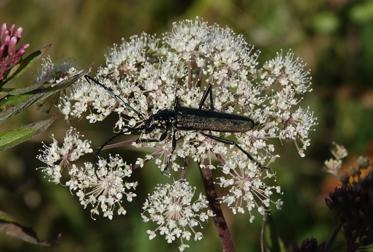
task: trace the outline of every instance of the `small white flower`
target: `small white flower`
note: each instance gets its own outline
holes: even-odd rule
[[[70,180],[65,183],[78,197],[80,202],[84,208],[91,206],[91,216],[98,215],[102,213],[103,217],[107,217],[111,220],[116,210],[118,215],[125,215],[126,211],[122,205],[124,200],[131,202],[136,195],[133,191],[137,186],[137,182],[130,182],[123,180],[132,176],[132,167],[124,162],[122,158],[117,155],[115,156],[110,156],[108,161],[104,159],[100,158],[96,166],[90,162],[86,162],[83,166],[74,166],[69,170]]]
[[[333,141],[333,145],[331,149],[331,152],[334,158],[329,158],[331,159],[327,160],[324,162],[325,168],[326,171],[331,174],[338,177],[341,175],[340,172],[342,165],[342,160],[348,156],[348,152],[346,148],[345,147],[334,142]]]
[[[331,174],[335,176],[339,176],[339,172],[341,167],[342,167],[342,161],[340,160],[336,160],[331,158],[331,159],[325,161],[324,163],[326,171]]]
[[[195,230],[198,228],[203,228],[202,223],[206,221],[209,216],[213,216],[212,212],[208,209],[208,203],[205,197],[201,194],[199,195],[197,200],[193,201],[193,197],[195,193],[195,188],[191,187],[187,181],[183,180],[179,180],[170,184],[158,185],[153,192],[144,203],[142,217],[145,222],[154,222],[158,227],[154,230],[148,230],[149,239],[153,239],[157,233],[164,236],[167,242],[171,243],[177,239],[181,239],[181,245],[178,250],[182,251],[188,247],[183,241],[189,241],[192,237],[196,241],[202,239],[202,233]]]
[[[41,154],[36,157],[46,165],[46,166],[40,168],[50,181],[56,183],[60,183],[62,169],[67,166],[70,166],[71,162],[78,160],[82,156],[89,153],[92,153],[91,142],[88,140],[82,140],[83,135],[81,135],[72,127],[65,133],[64,141],[61,145],[52,135],[52,143],[49,145],[43,143],[43,149],[40,150]]]
[[[335,159],[340,160],[341,160],[348,156],[348,152],[346,148],[343,146],[336,143],[333,143],[333,149],[332,147],[331,152]]]
[[[279,186],[272,186],[265,184],[266,180],[270,179],[275,176],[272,172],[260,170],[255,164],[246,160],[245,156],[239,153],[232,153],[223,166],[223,171],[226,176],[219,178],[218,184],[223,188],[229,188],[228,193],[221,198],[221,202],[226,204],[231,209],[234,214],[239,213],[244,213],[247,211],[250,216],[250,222],[254,221],[254,216],[252,212],[256,209],[262,215],[266,214],[266,209],[270,207],[271,202],[275,204],[278,209],[282,204],[281,200],[273,201],[272,196],[274,193],[281,194],[281,190]]]

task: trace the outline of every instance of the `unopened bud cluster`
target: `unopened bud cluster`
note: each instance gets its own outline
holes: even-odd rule
[[[8,27],[6,23],[3,23],[0,29],[0,81],[4,79],[9,70],[19,62],[21,58],[25,53],[25,51],[29,46],[29,44],[24,44],[17,48],[17,45],[20,40],[22,36],[23,28],[21,27],[17,27],[13,24],[12,26]]]

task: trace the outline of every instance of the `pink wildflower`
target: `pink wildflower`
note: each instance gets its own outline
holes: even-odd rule
[[[9,28],[8,28],[6,23],[3,23],[0,29],[0,81],[4,79],[8,71],[15,65],[20,61],[21,57],[25,54],[25,50],[29,47],[29,44],[22,44],[17,50],[17,44],[21,38],[23,30],[22,26],[17,28],[14,24]]]

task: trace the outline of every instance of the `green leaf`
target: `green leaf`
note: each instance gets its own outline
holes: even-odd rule
[[[55,118],[51,118],[53,119],[49,119],[30,124],[27,125],[19,128],[7,131],[1,132],[0,133],[0,151],[13,147],[21,143],[30,139],[35,135],[43,131],[44,131],[54,122]]]
[[[80,72],[63,81],[52,86],[45,87],[41,87],[34,89],[35,85],[26,88],[16,89],[11,91],[4,97],[0,101],[0,122],[5,120],[31,106],[36,102],[41,101],[55,94],[61,90],[66,88],[70,86],[87,73],[87,71],[80,71]]]
[[[17,96],[7,96],[1,99],[0,102],[0,122],[3,121],[16,114],[27,108],[42,98],[46,98],[50,95],[52,95],[50,93],[46,94],[41,93],[37,94],[25,94]]]
[[[4,233],[5,234],[16,238],[32,244],[44,246],[51,246],[52,243],[48,241],[43,241],[38,238],[35,232],[35,231],[30,228],[23,226],[19,224],[12,218],[9,215],[2,211],[0,211],[0,233]]]
[[[15,106],[22,103],[26,101],[32,96],[34,96],[31,94],[20,94],[22,95],[10,96],[4,97],[4,98],[0,100],[0,111],[4,111],[11,107]]]
[[[5,92],[7,96],[12,95],[18,95],[28,93],[36,90],[42,88],[43,84],[44,83],[38,83],[22,88],[1,88],[0,91]]]

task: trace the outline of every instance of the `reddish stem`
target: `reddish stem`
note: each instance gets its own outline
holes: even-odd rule
[[[223,245],[223,252],[235,252],[235,247],[229,230],[226,222],[219,202],[217,199],[217,195],[213,181],[212,171],[206,166],[207,162],[204,162],[204,167],[200,166],[200,170],[203,182],[210,208],[213,212],[215,216],[213,218],[214,223],[218,231],[219,236]]]

